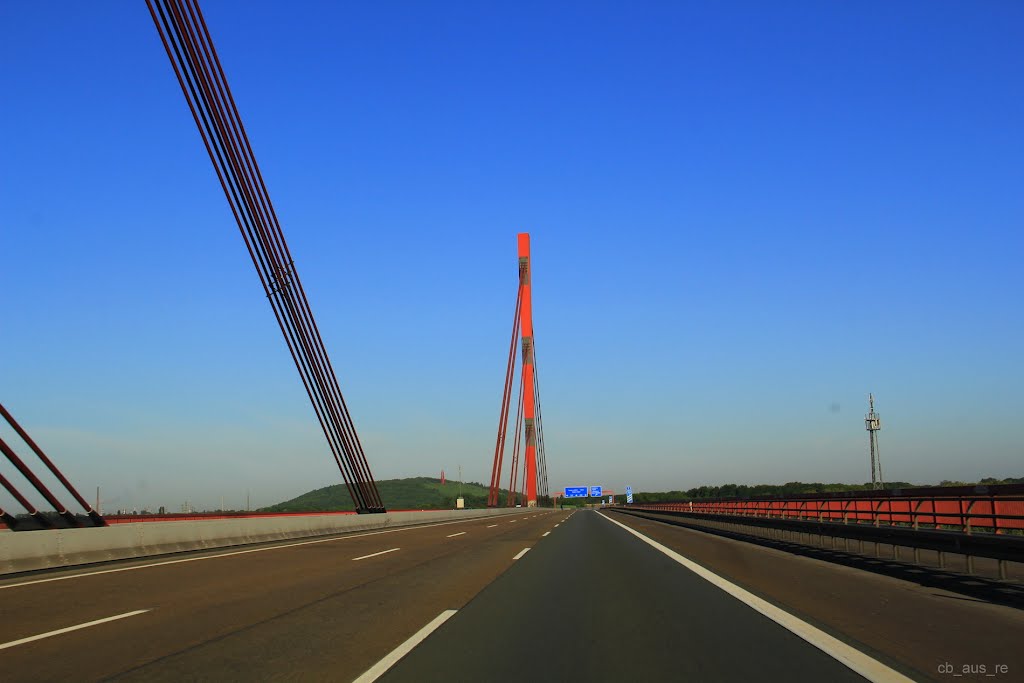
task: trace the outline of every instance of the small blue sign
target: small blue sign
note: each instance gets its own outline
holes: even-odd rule
[[[602,492],[602,486],[590,486],[590,497],[602,498]]]
[[[627,501],[628,505],[633,503],[633,496],[632,487],[630,486],[626,486],[625,489],[626,491]]]
[[[587,497],[587,489],[586,485],[581,487],[565,487],[564,492],[564,498]]]

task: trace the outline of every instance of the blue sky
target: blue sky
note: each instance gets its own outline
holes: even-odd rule
[[[1021,474],[1024,439],[1020,430],[1024,195],[1022,5],[1016,2],[320,3],[206,1],[204,11],[376,478],[447,473],[488,480],[515,293],[517,231],[531,232],[534,251],[535,322],[551,488],[586,483],[653,491],[727,482],[865,481],[869,476],[863,415],[870,390],[884,419],[880,441],[886,478],[923,482]],[[2,292],[0,398],[90,496],[101,485],[105,507],[243,504],[247,488],[259,506],[340,481],[142,0],[81,5],[0,3]]]

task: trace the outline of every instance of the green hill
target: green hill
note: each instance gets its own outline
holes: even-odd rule
[[[377,485],[385,507],[390,510],[415,509],[454,509],[460,488],[459,482],[448,480],[442,485],[440,479],[425,477],[377,481]],[[354,506],[345,484],[338,484],[308,492],[293,499],[261,509],[266,512],[301,512],[353,510]],[[461,485],[466,508],[486,508],[488,487],[476,482],[465,482]],[[504,503],[508,492],[503,490],[499,498]]]

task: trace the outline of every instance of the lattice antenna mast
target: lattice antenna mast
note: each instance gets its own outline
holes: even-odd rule
[[[881,428],[881,421],[880,416],[875,412],[873,394],[869,394],[869,412],[866,416],[865,420],[866,428],[869,433],[869,441],[871,472],[871,481],[873,489],[883,489],[884,487],[880,459],[880,453],[878,443],[878,432]]]

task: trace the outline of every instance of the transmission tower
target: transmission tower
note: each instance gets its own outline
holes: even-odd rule
[[[884,489],[881,467],[877,433],[881,428],[881,423],[880,416],[874,410],[874,403],[873,394],[869,394],[869,412],[866,416],[865,420],[866,428],[869,433],[870,461],[871,461],[871,481],[873,489]]]

